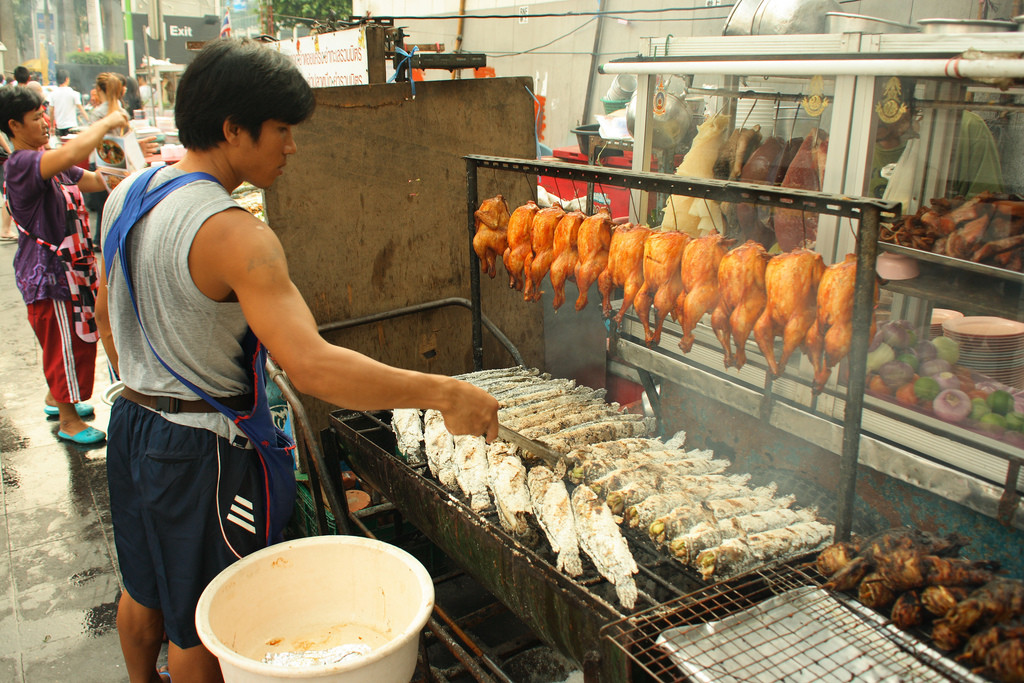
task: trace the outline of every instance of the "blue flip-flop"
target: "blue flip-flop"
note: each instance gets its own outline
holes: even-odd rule
[[[77,414],[81,417],[86,417],[92,415],[94,412],[94,407],[86,403],[76,403],[75,407]],[[59,410],[57,406],[44,405],[44,412],[46,415],[51,417],[59,415]]]
[[[56,433],[58,437],[82,445],[89,445],[98,443],[103,441],[106,437],[105,433],[92,427],[88,427],[72,436],[60,430]]]

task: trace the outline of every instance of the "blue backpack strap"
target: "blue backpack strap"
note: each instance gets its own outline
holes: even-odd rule
[[[120,213],[108,230],[104,238],[103,251],[106,273],[108,279],[114,260],[114,256],[119,253],[122,269],[127,273],[127,261],[126,252],[123,247],[128,233],[136,223],[171,192],[180,187],[198,180],[208,180],[219,183],[215,176],[202,172],[193,172],[174,177],[151,191],[147,190],[154,175],[162,167],[155,167],[143,171],[137,179],[129,187]]]

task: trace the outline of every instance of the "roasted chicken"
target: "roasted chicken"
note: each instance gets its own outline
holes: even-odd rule
[[[610,244],[607,264],[597,281],[602,297],[603,314],[607,317],[611,314],[611,296],[616,287],[623,287],[624,291],[622,307],[614,317],[616,324],[620,323],[633,301],[643,282],[644,242],[652,232],[648,227],[630,224],[616,226],[613,231]]]
[[[577,242],[578,233],[580,226],[586,217],[584,213],[576,211],[565,214],[556,227],[554,236],[553,249],[554,255],[550,268],[550,278],[554,295],[553,305],[556,310],[565,302],[565,283],[569,277],[575,277],[574,272],[578,261]]]
[[[742,245],[729,251],[722,258],[717,272],[719,295],[718,303],[712,314],[711,325],[723,349],[725,367],[742,368],[746,361],[745,350],[746,342],[757,320],[763,312],[766,303],[765,270],[770,257],[760,243],[750,240]],[[731,343],[735,345],[735,355],[732,351]]]
[[[554,257],[553,246],[555,229],[560,221],[565,215],[565,211],[558,205],[539,210],[533,219],[531,238],[531,250],[524,260],[523,275],[525,283],[523,300],[537,302],[541,297],[540,283],[548,271]]]
[[[806,249],[797,249],[791,252],[780,254],[769,261],[765,270],[766,298],[765,309],[753,328],[754,336],[774,376],[780,376],[793,352],[800,346],[805,346],[806,333],[817,318],[816,295],[818,284],[825,269],[821,255]],[[783,338],[782,354],[776,359],[774,348],[774,338],[780,334]]]
[[[718,273],[720,263],[733,240],[726,240],[720,233],[712,233],[692,240],[685,247],[681,263],[681,273],[684,292],[677,298],[674,314],[682,329],[682,336],[678,345],[685,353],[690,351],[694,341],[693,331],[700,320],[706,313],[715,309],[719,299],[719,284]]]
[[[575,267],[575,277],[579,293],[575,307],[578,312],[588,304],[588,290],[601,274],[607,265],[612,234],[612,222],[610,213],[603,207],[598,213],[585,219],[579,227],[577,243],[578,262]]]
[[[515,210],[510,216],[507,233],[507,246],[503,255],[503,261],[510,278],[509,287],[522,291],[523,287],[523,272],[526,259],[532,256],[532,231],[533,221],[540,208],[535,202],[530,201]]]
[[[492,198],[484,200],[474,214],[476,230],[473,242],[473,248],[480,261],[481,269],[486,272],[493,279],[496,274],[496,261],[498,257],[503,255],[507,245],[507,229],[510,216],[507,204],[501,194]]]
[[[848,254],[844,261],[827,267],[818,286],[817,295],[817,316],[807,335],[806,346],[814,370],[813,391],[817,393],[822,391],[833,367],[849,353],[852,336],[853,301],[856,272],[856,255]],[[874,323],[872,315],[871,336],[874,337]]]
[[[819,129],[814,129],[805,138],[800,149],[790,165],[781,187],[817,191],[822,188],[828,144],[828,135]],[[813,246],[816,240],[818,219],[817,213],[807,212],[801,209],[777,208],[773,220],[775,234],[780,250],[787,251],[800,247]]]
[[[652,233],[644,243],[643,270],[644,281],[634,300],[634,306],[645,330],[645,339],[648,346],[655,345],[659,342],[665,317],[675,308],[677,298],[683,290],[682,278],[680,266],[684,249],[690,238],[685,233],[669,231]],[[656,312],[654,329],[650,326],[649,313],[652,301]]]

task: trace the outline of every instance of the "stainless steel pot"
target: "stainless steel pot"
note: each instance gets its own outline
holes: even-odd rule
[[[737,0],[732,9],[727,19],[723,29],[723,35],[751,35],[751,27],[754,14],[762,0]]]
[[[753,14],[751,25],[751,35],[821,34],[826,32],[826,12],[840,11],[838,0],[762,0]]]
[[[1016,21],[971,19],[933,18],[926,18],[917,21],[922,28],[922,32],[928,34],[952,34],[1002,32],[1017,31]]]
[[[917,27],[890,20],[870,16],[840,12],[826,12],[827,29],[829,33],[862,33],[867,34],[890,33],[907,33],[920,31]]]
[[[693,117],[689,105],[681,98],[669,92],[664,92],[665,104],[663,113],[655,113],[653,120],[653,146],[658,149],[674,150],[691,136],[694,130]],[[637,95],[635,91],[626,109],[626,121],[629,132],[633,135],[636,112]]]

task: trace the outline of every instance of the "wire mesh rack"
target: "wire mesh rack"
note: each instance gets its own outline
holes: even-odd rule
[[[602,633],[656,681],[736,682],[741,681],[960,681],[980,683],[983,679],[892,624],[887,619],[844,596],[821,589],[824,579],[807,560],[766,566],[732,580],[724,581],[606,626]]]

